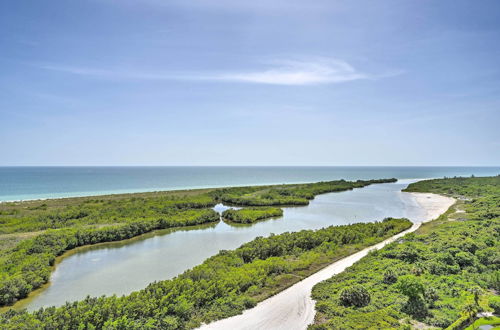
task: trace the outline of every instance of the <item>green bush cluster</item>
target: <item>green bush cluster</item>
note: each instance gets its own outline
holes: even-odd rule
[[[219,220],[218,214],[208,208],[224,200],[228,194],[246,200],[248,191],[258,200],[267,194],[282,196],[287,195],[310,199],[319,193],[348,189],[373,183],[391,182],[396,179],[350,182],[342,180],[338,181],[293,185],[281,185],[261,187],[228,188],[145,193],[57,199],[50,200],[7,203],[0,203],[0,305],[11,304],[47,282],[55,257],[68,250],[78,246],[118,240],[129,238],[157,229],[186,226],[217,221]],[[241,221],[248,221],[263,216],[259,211],[246,210],[241,212],[244,216]],[[281,205],[283,199],[265,198],[269,203]],[[269,209],[268,212],[278,215],[278,211]],[[54,245],[50,240],[60,241]],[[24,233],[29,235],[11,236]],[[28,251],[25,246],[32,246]]]
[[[154,220],[176,214],[179,210],[196,209],[212,207],[217,203],[208,193],[199,193],[188,195],[167,194],[158,196],[154,195],[137,196],[114,198],[112,196],[104,196],[100,198],[71,198],[67,199],[13,203],[1,203],[0,208],[0,234],[36,231],[71,227],[79,225],[87,225],[134,222],[148,220]]]
[[[356,285],[358,286],[348,287],[343,289],[340,293],[339,297],[339,301],[342,305],[347,307],[352,306],[361,307],[365,306],[369,304],[371,299],[369,292],[361,285]]]
[[[344,180],[302,184],[224,188],[200,190],[145,193],[58,199],[42,201],[0,203],[0,235],[12,233],[40,231],[50,229],[66,228],[81,225],[112,224],[148,220],[156,220],[162,217],[172,215],[180,210],[206,208],[211,207],[221,202],[244,206],[306,205],[310,199],[319,194],[336,191],[341,191],[376,183],[393,182],[397,179],[380,179],[374,180],[353,182]]]
[[[311,329],[321,329],[398,328],[403,326],[401,321],[408,318],[422,322],[430,326],[442,328],[463,328],[478,311],[494,309],[496,298],[490,298],[490,307],[487,298],[500,290],[500,219],[496,217],[483,217],[484,214],[491,214],[495,212],[495,202],[500,194],[500,181],[498,177],[489,178],[457,178],[422,181],[408,186],[408,191],[448,193],[461,198],[467,213],[466,221],[448,221],[446,216],[426,225],[416,233],[412,233],[376,252],[372,253],[342,273],[315,286],[312,293],[316,303],[317,314],[315,323]],[[342,294],[345,290],[361,284],[369,293],[371,299],[369,304],[361,306],[343,304]]]
[[[153,283],[144,289],[122,297],[110,297],[88,298],[59,307],[52,307],[38,310],[33,313],[10,311],[0,315],[0,328],[5,329],[176,329],[193,328],[203,323],[237,314],[275,293],[337,259],[387,238],[410,227],[412,223],[405,219],[387,219],[381,222],[371,223],[363,223],[327,228],[315,231],[308,230],[271,236],[266,238],[260,237],[232,251],[221,251],[201,264],[173,279]]]
[[[156,220],[142,220],[99,228],[100,227],[77,227],[53,230],[49,230],[31,239],[23,241],[11,250],[3,251],[0,255],[0,305],[12,304],[18,299],[26,297],[28,293],[44,284],[48,281],[55,258],[68,250],[84,245],[121,240],[133,237],[154,230],[182,226],[193,225],[217,221],[220,215],[211,209],[200,209],[198,210],[180,210],[174,215],[163,217]]]
[[[243,206],[272,206],[295,205],[307,205],[316,195],[325,193],[349,190],[364,187],[370,184],[396,182],[395,178],[389,179],[366,180],[350,181],[341,180],[306,184],[297,184],[254,187],[242,187],[219,189],[212,193],[215,198],[222,202],[234,205]]]
[[[498,315],[500,315],[500,296],[491,296],[489,300],[489,305],[493,310],[494,313]]]
[[[222,213],[222,218],[229,221],[237,223],[242,223],[246,224],[253,223],[257,221],[270,218],[279,217],[283,215],[283,210],[279,208],[271,207],[251,207],[237,210],[233,209],[228,209]]]

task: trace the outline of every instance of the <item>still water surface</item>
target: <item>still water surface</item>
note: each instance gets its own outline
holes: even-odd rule
[[[404,180],[396,183],[372,185],[367,187],[350,191],[318,195],[308,206],[284,208],[284,214],[281,218],[264,221],[251,225],[229,225],[223,222],[181,230],[169,230],[147,234],[131,240],[82,248],[71,253],[60,262],[52,275],[50,285],[32,298],[17,306],[27,308],[31,310],[52,305],[60,305],[67,301],[79,300],[88,295],[95,296],[117,294],[126,294],[145,287],[153,281],[169,279],[202,262],[222,249],[233,249],[259,236],[305,229],[318,229],[326,226],[380,220],[386,217],[406,217],[415,221],[421,220],[425,212],[416,202],[411,194],[400,192],[410,181]],[[225,207],[220,205],[216,209],[221,211]]]

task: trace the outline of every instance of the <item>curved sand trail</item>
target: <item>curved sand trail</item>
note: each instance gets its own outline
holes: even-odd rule
[[[254,308],[246,310],[241,314],[214,322],[203,326],[199,329],[220,329],[224,330],[243,329],[253,330],[260,329],[284,329],[288,330],[299,329],[306,329],[314,320],[315,312],[314,307],[315,303],[310,296],[313,286],[343,271],[368,254],[370,250],[379,249],[406,234],[415,231],[423,223],[434,219],[446,211],[456,200],[452,198],[429,193],[409,193],[414,196],[415,200],[426,212],[420,219],[411,219],[416,222],[411,228],[392,237],[382,242],[367,248],[335,262],[281,292],[257,304]]]

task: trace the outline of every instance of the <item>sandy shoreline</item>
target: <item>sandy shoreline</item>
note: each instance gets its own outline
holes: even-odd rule
[[[420,221],[425,222],[435,219],[445,212],[456,200],[453,198],[435,194],[429,193],[423,193],[414,192],[410,193],[405,194],[411,194],[419,205],[426,211],[426,216]]]
[[[419,219],[412,219],[415,223],[411,228],[371,247],[366,248],[354,254],[335,262],[283,291],[261,302],[253,308],[245,311],[242,314],[208,324],[201,327],[200,329],[280,329],[290,330],[295,329],[304,329],[314,321],[315,312],[314,307],[315,303],[310,296],[313,286],[341,272],[365,256],[373,249],[379,249],[402,236],[419,228],[422,222],[426,222],[435,219],[448,210],[450,206],[454,204],[455,199],[430,193],[404,193],[411,194],[417,203],[425,210],[425,214]]]

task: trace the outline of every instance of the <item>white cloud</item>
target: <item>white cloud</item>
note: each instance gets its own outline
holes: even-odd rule
[[[50,65],[42,65],[38,67],[48,70],[63,72],[76,75],[105,79],[118,80],[181,80],[204,81],[232,82],[262,84],[283,85],[313,85],[339,83],[363,79],[369,79],[371,76],[358,71],[345,61],[328,58],[318,58],[311,60],[286,60],[274,61],[262,69],[258,70],[217,72],[218,71],[191,73],[187,72],[183,73],[153,73],[149,72],[119,69],[115,70],[81,67]]]
[[[282,85],[302,85],[323,84],[336,83],[369,78],[366,74],[360,73],[347,63],[343,61],[331,59],[322,59],[314,61],[300,61],[290,60],[277,62],[275,66],[260,71],[244,72],[226,73],[214,76],[214,79],[230,81]]]

